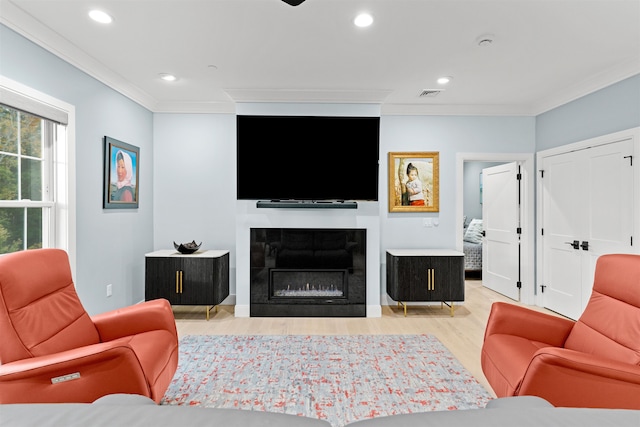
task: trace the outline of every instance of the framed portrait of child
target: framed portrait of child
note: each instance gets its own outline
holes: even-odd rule
[[[389,178],[389,212],[439,212],[439,152],[389,152],[388,158]]]

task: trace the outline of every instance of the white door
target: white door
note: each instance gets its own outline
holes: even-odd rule
[[[483,285],[510,298],[516,300],[520,299],[520,197],[520,188],[521,182],[518,163],[515,162],[484,169],[482,173],[483,187],[483,226],[484,230],[482,271]]]
[[[632,253],[634,184],[633,179],[633,144],[631,139],[543,158],[542,198],[543,262],[543,306],[575,320],[580,316],[590,297],[596,260],[600,255],[608,253]]]
[[[544,176],[542,180],[543,190],[543,226],[544,256],[543,305],[552,310],[576,319],[575,315],[581,312],[582,276],[582,257],[580,251],[580,238],[586,217],[582,211],[585,201],[579,191],[584,174],[581,162],[582,155],[579,151],[545,158],[542,167]]]

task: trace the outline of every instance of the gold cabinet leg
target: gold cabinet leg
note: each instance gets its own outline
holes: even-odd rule
[[[218,310],[218,305],[215,305],[211,306],[205,306],[206,312],[206,320],[208,321],[210,318],[210,314],[211,310],[214,310],[217,314]]]
[[[442,301],[441,302],[441,309],[443,309],[445,304],[446,305],[450,308],[450,316],[453,317],[454,317],[454,304],[453,300],[450,304],[446,302]]]
[[[398,305],[399,308],[402,304],[404,311],[404,315],[406,318],[407,312],[407,307],[406,303],[401,302],[403,301],[398,301],[397,305]]]

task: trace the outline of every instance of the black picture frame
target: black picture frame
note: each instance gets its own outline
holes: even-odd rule
[[[105,135],[104,140],[104,166],[103,209],[134,209],[139,207],[139,182],[140,148]],[[118,175],[119,167],[122,174]]]

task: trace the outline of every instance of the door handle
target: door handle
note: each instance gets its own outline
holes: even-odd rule
[[[589,249],[589,245],[588,241],[583,241],[580,246],[581,246],[582,249],[586,251]]]
[[[570,245],[574,248],[572,249],[579,249],[580,245],[580,242],[577,240],[572,241],[574,242],[565,242],[565,243]]]

